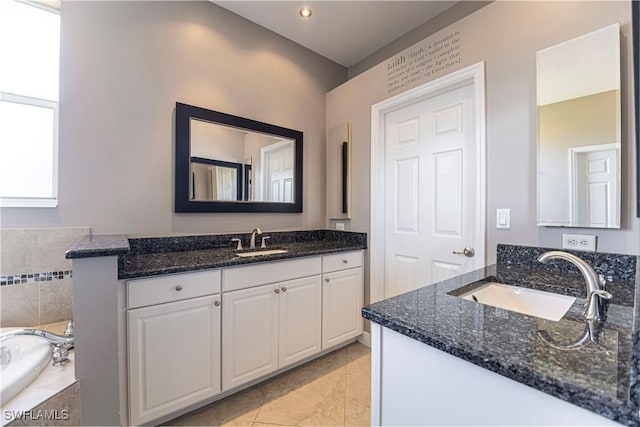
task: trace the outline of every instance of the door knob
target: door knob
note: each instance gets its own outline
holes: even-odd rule
[[[459,255],[463,255],[467,257],[472,257],[475,255],[475,251],[473,248],[469,247],[465,247],[462,252],[453,251],[453,254]]]
[[[279,294],[281,292],[280,289],[277,288],[273,291],[277,294]]]

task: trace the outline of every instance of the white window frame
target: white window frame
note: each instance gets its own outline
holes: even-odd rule
[[[52,197],[0,197],[0,207],[54,208],[58,206],[58,152],[59,102],[39,98],[35,98],[22,95],[18,95],[4,92],[0,92],[0,100],[4,101],[45,108],[53,110],[53,122],[52,185]]]

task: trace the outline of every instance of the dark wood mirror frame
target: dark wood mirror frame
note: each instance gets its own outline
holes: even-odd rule
[[[636,201],[637,217],[640,217],[640,0],[631,0],[632,8],[632,39],[633,61],[634,87],[634,97],[635,103],[634,107],[635,121],[636,156]]]
[[[241,117],[176,102],[175,117],[175,213],[192,212],[243,212],[266,213],[302,213],[303,183],[303,133],[298,131]],[[295,141],[294,188],[294,203],[284,203],[253,201],[193,201],[190,196],[190,122],[192,118],[265,134],[284,137]]]

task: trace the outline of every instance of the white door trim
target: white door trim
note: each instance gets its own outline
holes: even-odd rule
[[[486,184],[485,84],[484,65],[483,61],[432,81],[382,101],[372,106],[371,121],[371,205],[370,213],[371,229],[369,240],[370,269],[369,273],[370,293],[370,303],[384,299],[385,237],[385,213],[384,175],[385,161],[385,115],[389,112],[431,97],[440,92],[452,89],[471,82],[474,88],[474,114],[478,178],[476,186],[477,201],[476,206],[475,241],[479,243],[475,246],[474,268],[485,267]]]

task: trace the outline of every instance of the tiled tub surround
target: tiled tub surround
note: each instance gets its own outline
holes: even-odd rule
[[[640,386],[638,379],[638,366],[640,355],[640,312],[634,301],[639,301],[640,281],[637,267],[638,257],[611,254],[575,253],[608,277],[607,287],[614,295],[603,324],[600,341],[604,348],[591,345],[572,351],[555,350],[540,340],[535,331],[545,330],[557,341],[567,343],[579,337],[585,326],[583,315],[585,298],[584,281],[571,264],[560,260],[544,265],[535,261],[538,255],[550,249],[499,245],[497,265],[482,269],[376,303],[362,309],[363,317],[390,329],[457,357],[626,425],[635,426],[640,424],[639,408]],[[530,282],[534,288],[572,294],[579,297],[566,316],[557,323],[468,301],[456,296],[483,284],[474,282],[485,279],[527,287]]]
[[[118,255],[118,279],[125,279],[215,268],[300,257],[363,249],[365,249],[367,241],[366,233],[361,233],[327,230],[308,231],[278,232],[265,232],[260,236],[256,236],[256,246],[259,247],[262,237],[271,236],[267,243],[267,249],[287,249],[286,253],[243,258],[237,256],[236,243],[231,242],[231,238],[241,238],[244,250],[248,252],[250,234],[237,233],[233,234],[144,238],[132,238],[127,240],[125,236],[93,236],[82,240],[67,252],[68,259],[110,255]]]
[[[65,252],[69,246],[91,232],[88,227],[66,228],[0,229],[0,326],[5,327],[26,327],[66,320],[72,318],[72,279],[71,262],[65,258]]]

